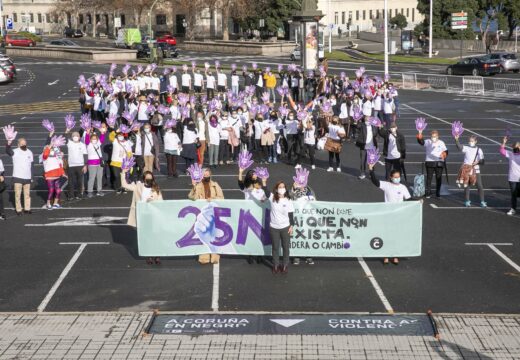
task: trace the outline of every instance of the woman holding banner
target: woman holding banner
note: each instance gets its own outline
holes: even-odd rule
[[[287,188],[283,182],[279,181],[275,185],[269,200],[271,205],[270,224],[270,235],[272,243],[272,249],[273,265],[272,270],[273,274],[281,273],[285,274],[288,272],[290,239],[293,232],[294,220],[294,209],[293,204],[287,192]],[[283,250],[283,265],[280,265],[279,252],[281,246]]]
[[[133,196],[128,218],[127,224],[135,228],[137,226],[136,213],[136,207],[138,202],[147,202],[162,201],[163,199],[161,191],[155,180],[153,173],[149,171],[145,171],[143,175],[142,181],[127,183],[127,173],[133,166],[133,158],[124,158],[121,167],[122,171],[120,176],[122,187],[127,190],[133,192]],[[145,261],[150,265],[154,263],[160,266],[160,258],[158,257],[152,258],[150,257]]]

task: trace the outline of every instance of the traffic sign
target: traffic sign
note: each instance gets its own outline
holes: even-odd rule
[[[467,13],[465,12],[460,12],[458,13],[452,13],[451,16],[454,17],[467,17]]]
[[[7,18],[6,21],[6,30],[13,30],[13,20],[11,18]]]
[[[467,25],[467,21],[452,21],[451,24],[451,26],[466,25]]]
[[[121,18],[119,17],[115,17],[114,20],[114,27],[116,28],[120,28],[121,26]]]
[[[451,21],[467,21],[467,17],[453,17],[452,16]]]
[[[467,25],[453,25],[455,26],[451,26],[452,31],[453,30],[462,29],[467,29]]]

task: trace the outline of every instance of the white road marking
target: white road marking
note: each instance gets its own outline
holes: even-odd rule
[[[512,244],[510,243],[465,243],[465,245],[473,245],[478,246],[483,245],[487,246],[503,259],[506,262],[511,266],[518,272],[520,273],[520,265],[519,265],[514,262],[502,252],[498,249],[497,250],[496,246],[512,246]]]
[[[293,326],[306,320],[304,319],[270,319],[270,321],[282,326],[286,328],[292,327]]]
[[[56,80],[53,82],[48,83],[49,86],[51,86],[56,84],[60,81],[58,80],[60,79]]]
[[[373,275],[370,269],[362,257],[359,257],[358,260],[366,275],[370,281],[385,308],[388,313],[393,314],[394,312],[393,308],[392,307],[384,294],[383,290],[382,290],[377,281]]]
[[[507,207],[491,207],[489,206],[485,208],[478,206],[478,203],[475,203],[475,206],[470,207],[458,206],[446,206],[448,207],[439,206],[435,204],[430,204],[430,207],[437,209],[446,210],[444,209],[450,210],[454,209],[454,210],[458,209],[471,210],[479,209],[480,210],[507,210],[511,208]]]
[[[213,264],[213,281],[212,296],[212,300],[211,307],[214,312],[218,312],[219,310],[219,287],[220,269],[220,265],[220,263]]]
[[[101,216],[99,217],[81,217],[54,219],[59,221],[54,222],[41,224],[25,224],[26,227],[55,227],[59,226],[63,227],[68,226],[126,226],[126,217]],[[47,220],[53,220],[52,218]]]
[[[73,245],[80,244],[78,249],[62,272],[57,280],[51,288],[43,300],[38,307],[37,310],[38,313],[42,313],[45,309],[59,287],[70,271],[75,263],[79,258],[83,251],[89,243],[60,243],[60,245],[64,245],[73,244]],[[109,244],[107,243],[95,243],[98,244]]]
[[[495,120],[496,120],[510,124],[515,126],[519,126],[520,128],[520,124],[500,118],[496,118]]]

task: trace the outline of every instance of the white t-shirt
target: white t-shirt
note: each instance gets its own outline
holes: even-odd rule
[[[138,106],[137,119],[137,120],[142,121],[148,121],[149,119],[149,115],[147,112],[147,110],[148,106],[146,102],[140,102]]]
[[[219,145],[220,143],[220,139],[221,125],[219,124],[218,123],[216,127],[214,127],[208,124],[209,141],[210,145]]]
[[[265,192],[262,188],[258,189],[253,188],[251,189],[244,189],[243,191],[245,198],[245,200],[254,200],[263,201],[267,199]]]
[[[180,144],[180,140],[178,136],[175,132],[171,131],[173,132],[166,131],[165,135],[164,136],[164,149],[167,150],[174,151],[172,150],[177,150],[181,147]]]
[[[372,112],[373,106],[371,101],[369,100],[368,100],[364,102],[362,107],[363,115],[366,116],[372,116]]]
[[[237,75],[232,75],[231,78],[231,85],[234,87],[238,87],[239,85],[239,76]]]
[[[183,131],[183,144],[195,144],[198,137],[197,131],[193,131],[189,130],[188,129],[185,125]]]
[[[102,159],[102,153],[101,146],[99,142],[95,145],[94,145],[91,141],[87,147],[87,156],[88,160],[98,160]]]
[[[2,160],[0,158],[0,174],[2,174],[5,170]]]
[[[139,156],[143,155],[142,152],[142,143],[140,134],[137,134],[136,138],[135,136],[136,141],[135,152],[134,154],[137,156]]]
[[[144,185],[141,194],[141,202],[146,202],[152,195],[152,189],[151,187],[149,188],[145,186]]]
[[[366,131],[367,135],[366,134],[365,150],[373,149],[374,147],[374,135],[372,131],[372,125],[369,123],[365,123],[364,126],[366,127]]]
[[[438,161],[442,161],[444,160],[440,157],[442,153],[447,150],[447,148],[445,144],[442,140],[437,140],[434,144],[430,139],[426,139],[428,140],[425,140],[424,145],[426,153],[426,157],[425,161],[431,161],[435,162]]]
[[[32,163],[34,160],[32,151],[28,149],[24,151],[18,148],[13,150],[14,155],[12,156],[13,162],[13,172],[12,176],[15,178],[30,180],[32,176],[31,167],[32,169]]]
[[[139,77],[137,81],[138,81],[138,87],[140,91],[142,91],[146,90],[146,81],[145,77]]]
[[[344,134],[344,129],[338,125],[334,125],[330,124],[328,128],[328,132],[329,138],[333,139],[334,140],[340,140],[340,138],[339,133]]]
[[[467,146],[463,146],[462,151],[464,154],[464,164],[471,165],[475,162],[479,162],[484,159],[484,155],[482,149],[476,146],[474,147]],[[480,169],[479,165],[474,165],[475,173],[480,173]]]
[[[520,154],[515,154],[511,151],[506,151],[505,155],[509,160],[509,162],[508,181],[513,182],[520,182]]]
[[[84,156],[87,154],[87,150],[85,144],[81,142],[75,142],[71,140],[67,142],[68,154],[68,164],[70,167],[81,166],[85,166]]]
[[[206,139],[205,130],[206,132],[206,123],[204,119],[200,119],[202,120],[197,120],[198,124],[198,128],[199,140],[201,141],[205,141]]]
[[[263,122],[261,122],[256,120],[255,119],[253,124],[254,126],[255,136],[255,140],[260,140],[263,132]]]
[[[270,197],[271,210],[270,227],[277,229],[282,229],[290,226],[289,213],[294,213],[294,207],[292,201],[285,197],[280,199],[277,203],[273,199],[272,193]]]
[[[153,142],[153,137],[151,133],[148,134],[144,133],[144,140],[141,140],[145,142],[144,145],[144,156],[151,156],[153,155],[151,151],[152,146]]]
[[[392,99],[386,99],[384,100],[383,109],[385,114],[392,114],[393,112],[393,108],[394,100]]]
[[[207,75],[206,80],[206,85],[207,89],[214,89],[215,87],[215,81],[216,81],[214,76],[212,75]]]
[[[294,119],[293,120],[287,119],[285,123],[286,133],[287,135],[292,134],[294,134],[293,135],[298,133],[298,120]]]
[[[157,77],[152,77],[150,80],[151,89],[157,91],[161,90],[160,89],[160,79]]]
[[[229,131],[227,130],[231,125],[228,119],[226,120],[221,119],[220,122],[221,129],[220,134],[220,139],[223,140],[228,140],[229,138]]]
[[[201,87],[202,87],[203,81],[203,76],[201,74],[197,73],[195,73],[194,76],[194,86]]]
[[[227,78],[226,74],[220,72],[217,76],[218,86],[224,86],[224,88],[227,84]]]
[[[349,115],[347,103],[343,102],[340,107],[340,111],[339,118],[344,119],[348,118]]]
[[[315,145],[316,141],[315,140],[315,127],[313,124],[312,127],[310,129],[306,128],[304,132],[304,143],[308,145]]]
[[[178,86],[178,82],[176,74],[171,74],[169,78],[169,84],[172,88],[176,89]]]
[[[373,100],[373,107],[375,111],[381,111],[382,109],[382,100],[381,96],[377,95]]]
[[[406,186],[402,184],[394,184],[390,182],[384,181],[380,181],[379,188],[384,191],[385,198],[385,202],[392,203],[399,203],[410,198],[411,196]]]
[[[386,158],[390,160],[399,159],[401,158],[401,154],[398,150],[397,145],[396,139],[397,140],[396,136],[390,133],[388,137],[388,143],[387,156]]]
[[[183,73],[181,77],[181,82],[183,87],[190,87],[191,83],[191,76],[187,73]]]

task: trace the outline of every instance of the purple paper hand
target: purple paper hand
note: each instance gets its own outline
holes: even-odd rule
[[[60,135],[58,136],[54,136],[52,137],[50,142],[51,146],[56,147],[60,147],[65,145],[66,144],[66,140],[64,136]]]
[[[91,127],[91,119],[89,114],[83,114],[80,119],[80,125],[85,131],[89,131]]]
[[[121,167],[122,171],[124,171],[126,172],[133,168],[135,165],[135,159],[132,155],[132,157],[127,157],[123,158]]]
[[[196,164],[191,165],[187,170],[191,177],[192,181],[195,181],[193,182],[198,183],[202,181],[203,177],[203,170],[200,165],[196,163]]]
[[[93,128],[100,129],[102,125],[102,122],[100,121],[92,121],[91,125],[92,125]]]
[[[269,173],[267,168],[263,167],[258,167],[254,169],[254,174],[259,178],[263,180],[267,180],[269,177]]]
[[[65,121],[66,129],[69,130],[73,129],[75,127],[76,123],[72,114],[69,114],[65,116]]]
[[[455,121],[452,125],[452,135],[454,138],[458,138],[464,132],[463,123],[459,121]]]
[[[375,117],[371,117],[370,120],[370,124],[373,126],[379,127],[381,126],[381,122],[379,118]]]
[[[426,119],[421,117],[420,117],[415,120],[416,128],[417,131],[420,132],[424,131],[424,130],[427,126]]]
[[[308,170],[304,168],[301,168],[296,170],[296,176],[293,177],[294,182],[299,186],[303,187],[307,186],[308,181],[309,171]]]
[[[239,153],[239,160],[238,164],[240,169],[244,170],[250,167],[254,162],[252,159],[252,155],[250,152],[246,151],[243,151]]]
[[[8,125],[3,128],[3,130],[4,134],[7,141],[12,141],[16,138],[17,134],[17,130],[16,132],[14,126],[10,125]]]
[[[378,161],[380,157],[380,155],[377,149],[371,149],[367,150],[367,164],[374,166]]]
[[[117,115],[113,114],[107,118],[107,125],[112,128],[114,128],[116,123],[117,117]]]
[[[47,119],[44,119],[42,122],[42,126],[49,132],[51,133],[55,131],[55,128],[53,122],[51,122]]]
[[[121,133],[126,134],[128,134],[130,132],[130,128],[126,125],[125,124],[121,124],[119,129]]]

